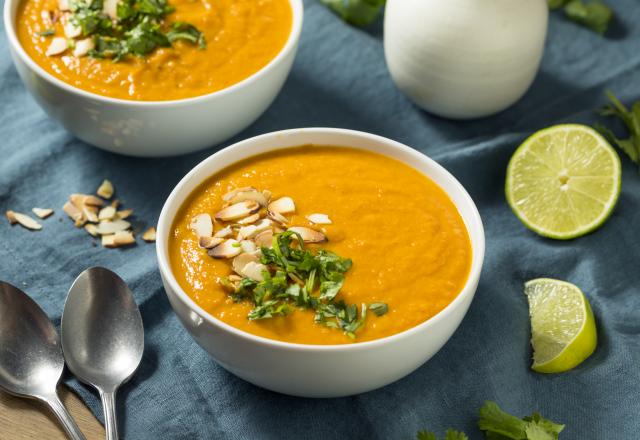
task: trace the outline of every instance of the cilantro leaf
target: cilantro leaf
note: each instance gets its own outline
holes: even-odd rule
[[[417,434],[417,440],[438,440],[435,434],[436,433],[424,431],[419,431]]]
[[[371,23],[377,19],[385,3],[385,0],[320,0],[335,13],[347,22],[359,26],[365,26]]]
[[[593,127],[600,132],[608,141],[626,153],[633,162],[640,165],[640,101],[636,101],[632,106],[631,111],[622,103],[618,99],[612,92],[607,91],[606,94],[611,103],[601,111],[601,115],[608,117],[615,117],[621,120],[627,129],[629,136],[626,138],[620,138],[610,129],[601,124],[597,124]]]
[[[51,36],[55,34],[55,31],[52,29],[46,29],[46,30],[38,32],[37,33],[38,36],[46,37]]]
[[[500,434],[510,439],[519,440],[526,440],[526,422],[501,410],[495,402],[490,401],[486,401],[480,410],[480,416],[478,424],[480,430]]]
[[[199,31],[196,27],[188,23],[182,22],[176,22],[172,24],[171,29],[167,34],[168,40],[172,43],[178,40],[186,40],[190,42],[198,45],[200,49],[206,48],[206,42],[203,33]]]
[[[564,8],[565,15],[570,19],[589,28],[602,35],[606,32],[613,17],[613,10],[600,0],[593,0],[586,3],[582,0],[570,0]]]
[[[382,316],[388,312],[388,305],[385,303],[373,303],[369,305],[369,310],[371,310],[375,315],[379,317]]]
[[[549,9],[553,10],[561,8],[566,4],[568,0],[548,0],[548,3]]]
[[[445,435],[444,440],[468,440],[468,437],[462,432],[451,429],[447,430]],[[438,440],[437,436],[433,432],[423,431],[419,431],[417,434],[417,440]]]

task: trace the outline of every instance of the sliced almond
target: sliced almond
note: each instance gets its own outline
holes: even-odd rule
[[[109,180],[105,179],[101,184],[95,193],[99,196],[105,199],[109,199],[113,196],[114,192],[114,188],[112,183]]]
[[[53,26],[54,23],[53,18],[53,11],[48,10],[45,10],[41,11],[41,18],[45,27],[49,28]]]
[[[290,214],[296,212],[295,204],[292,198],[288,197],[282,197],[272,202],[268,206],[268,210],[274,213],[283,214]]]
[[[76,205],[69,201],[65,203],[63,207],[63,211],[73,220],[76,227],[81,227],[86,221],[82,211]]]
[[[250,262],[243,269],[243,274],[247,277],[255,281],[259,282],[263,281],[264,277],[263,273],[268,270],[266,266],[260,263]]]
[[[215,238],[225,238],[229,236],[233,233],[233,231],[231,227],[227,226],[228,227],[225,227],[216,232],[214,235]]]
[[[75,46],[72,54],[76,57],[81,57],[87,55],[95,46],[94,38],[90,37],[91,38],[86,38],[75,42]]]
[[[96,223],[99,221],[98,214],[98,208],[94,206],[86,205],[82,206],[82,211],[84,216],[89,222]]]
[[[267,216],[267,217],[279,224],[283,226],[286,226],[289,222],[289,220],[285,217],[279,213],[273,211],[268,211]]]
[[[258,234],[262,232],[271,228],[272,224],[271,220],[267,219],[263,219],[258,223],[254,225],[245,226],[240,228],[238,232],[237,239],[239,240],[243,240],[254,237]]]
[[[99,235],[98,232],[97,226],[94,224],[89,223],[85,225],[84,228],[90,235],[95,237]]]
[[[142,235],[141,238],[146,242],[154,242],[156,239],[156,231],[155,227],[151,227],[145,231]]]
[[[115,234],[112,234],[108,235],[103,235],[101,238],[101,242],[104,247],[113,248],[111,247],[116,247],[115,244]]]
[[[12,215],[19,224],[25,228],[31,230],[42,230],[42,225],[28,215],[12,211]]]
[[[231,274],[226,278],[230,279],[228,280],[234,282],[238,281],[242,281],[243,278],[241,276],[233,274]]]
[[[251,253],[241,253],[233,259],[232,263],[232,267],[234,271],[240,275],[244,275],[243,270],[246,265],[251,262],[259,262],[259,257]]]
[[[231,221],[240,219],[246,217],[255,213],[260,209],[260,204],[254,201],[250,200],[249,201],[245,201],[234,204],[225,208],[216,214],[215,217],[217,220],[226,221]]]
[[[114,246],[124,246],[129,245],[137,243],[136,242],[135,238],[132,232],[127,230],[122,230],[124,231],[119,231],[114,234]]]
[[[306,217],[311,223],[318,224],[332,224],[332,222],[328,216],[328,215],[325,214],[316,213],[306,216]]]
[[[254,223],[260,219],[260,215],[256,213],[238,221],[237,220],[237,224],[242,225],[248,225]]]
[[[317,243],[324,242],[328,241],[326,236],[321,232],[305,227],[291,227],[287,229],[300,235],[305,243]]]
[[[67,19],[65,24],[64,25],[64,32],[65,36],[69,39],[73,39],[78,37],[82,35],[82,28],[74,23],[70,20]]]
[[[211,237],[213,232],[213,223],[210,215],[205,213],[194,216],[189,227],[193,230],[197,237]]]
[[[13,225],[19,222],[16,219],[14,211],[8,210],[5,214],[10,224]]]
[[[272,230],[266,230],[254,236],[254,241],[255,245],[259,248],[264,247],[271,248],[272,246],[273,235],[274,235]]]
[[[238,241],[234,239],[228,239],[221,244],[208,251],[208,255],[214,258],[219,259],[225,259],[232,258],[240,254],[242,251],[241,247]]]
[[[211,249],[219,245],[225,241],[223,238],[221,238],[201,236],[200,238],[199,236],[199,246],[206,249]]]
[[[67,0],[58,0],[58,7],[60,11],[69,11],[70,9],[69,1]]]
[[[114,199],[110,204],[110,206],[112,206],[117,209],[120,205],[121,203],[119,199]]]
[[[129,217],[133,214],[134,210],[132,209],[127,209],[123,210],[117,211],[115,216],[114,217],[114,218],[121,219],[125,219]]]
[[[103,6],[102,10],[104,14],[111,18],[112,20],[116,20],[118,19],[117,12],[117,8],[119,1],[120,0],[103,0]]]
[[[254,242],[249,240],[244,240],[240,242],[241,246],[243,252],[250,253],[254,253],[257,249],[257,248]]]
[[[72,194],[69,199],[75,206],[81,209],[83,205],[87,205],[92,206],[99,207],[103,206],[104,202],[99,198],[95,196],[91,195],[83,194]]]
[[[245,201],[254,201],[258,203],[261,207],[266,207],[269,202],[269,198],[266,197],[264,193],[259,191],[254,188],[250,187],[248,188],[244,188],[238,189],[226,194],[223,199],[229,203],[234,204]]]
[[[110,206],[106,206],[99,211],[98,218],[100,220],[113,220],[116,215],[116,210],[114,207]]]
[[[35,215],[42,219],[44,219],[48,217],[54,213],[53,209],[47,208],[39,208],[35,207],[31,209]]]
[[[68,47],[66,38],[61,37],[53,37],[50,44],[45,52],[46,56],[52,56],[59,55],[65,52]]]
[[[130,223],[124,220],[117,220],[115,221],[102,221],[98,224],[97,229],[98,234],[103,235],[107,235],[114,234],[121,231],[127,230],[131,227]]]

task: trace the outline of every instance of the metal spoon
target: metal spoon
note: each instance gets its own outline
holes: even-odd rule
[[[48,317],[36,303],[21,290],[5,282],[0,281],[0,387],[12,394],[22,397],[34,398],[43,402],[54,412],[71,440],[85,440],[84,436],[58,397],[56,390],[64,367],[64,360],[57,332]]]
[[[132,376],[141,361],[144,347],[144,332],[141,316],[130,289],[120,277],[108,269],[98,267],[94,267],[86,270],[78,276],[69,291],[62,316],[61,329],[62,346],[68,368],[80,380],[95,387],[99,392],[103,405],[106,429],[106,439],[117,440],[118,436],[115,406],[115,397],[118,387]]]

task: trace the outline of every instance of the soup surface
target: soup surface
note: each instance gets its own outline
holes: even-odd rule
[[[30,57],[50,74],[78,88],[108,97],[142,101],[173,100],[199,96],[226,88],[252,75],[269,63],[283,48],[290,34],[292,25],[292,11],[288,0],[170,0],[169,4],[176,10],[168,16],[168,24],[175,22],[188,22],[203,32],[207,42],[206,49],[200,49],[195,45],[181,41],[175,42],[173,47],[157,49],[147,57],[131,56],[117,63],[107,59],[97,59],[86,56],[77,58],[68,54],[53,56],[45,55],[52,38],[37,35],[50,27],[44,23],[43,14],[57,9],[58,0],[24,0],[20,6],[16,22],[17,34],[22,46]],[[60,20],[55,26],[56,35],[65,35]]]
[[[424,175],[402,163],[384,156],[354,149],[324,146],[305,146],[256,156],[238,163],[214,175],[195,190],[176,216],[169,242],[169,251],[172,269],[180,285],[194,301],[213,316],[237,328],[260,336],[288,342],[308,344],[341,344],[377,339],[407,330],[437,314],[459,294],[470,273],[472,250],[466,226],[453,203],[442,189]],[[379,318],[369,312],[364,326],[357,331],[355,340],[347,337],[342,331],[314,323],[314,312],[296,308],[289,316],[250,321],[247,316],[253,305],[248,302],[234,302],[216,280],[232,273],[229,261],[212,259],[198,244],[198,240],[190,228],[191,219],[202,213],[216,214],[222,207],[222,196],[231,190],[248,186],[271,190],[274,198],[288,196],[295,200],[296,213],[292,215],[290,224],[321,229],[329,239],[327,243],[307,245],[313,249],[327,249],[353,261],[338,298],[354,304],[385,302],[389,312]],[[332,224],[312,226],[305,216],[322,212],[330,217]]]

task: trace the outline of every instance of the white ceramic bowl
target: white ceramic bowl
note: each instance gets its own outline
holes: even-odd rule
[[[303,21],[303,9],[302,0],[290,0],[293,13],[293,24],[289,38],[280,53],[267,65],[255,74],[236,84],[220,91],[192,98],[170,101],[137,101],[109,98],[79,89],[52,76],[30,58],[19,43],[15,30],[15,18],[20,0],[4,0],[4,24],[9,42],[10,51],[19,75],[28,89],[47,114],[58,121],[68,130],[85,142],[113,152],[134,156],[155,157],[182,154],[213,146],[235,135],[256,120],[272,102],[280,90],[290,71],[296,52]]]
[[[199,164],[180,181],[165,203],[159,219],[156,247],[160,272],[169,301],[182,323],[200,345],[221,365],[234,374],[256,385],[285,394],[309,397],[337,397],[366,392],[391,383],[409,374],[434,355],[447,341],[463,319],[475,293],[482,267],[485,246],[483,226],[475,204],[460,183],[440,165],[412,148],[382,137],[362,132],[328,128],[307,128],[275,132],[242,141],[217,152]],[[307,345],[281,342],[253,335],[237,329],[211,316],[196,304],[179,285],[171,270],[168,254],[168,241],[175,215],[185,200],[198,185],[215,173],[241,160],[261,153],[308,144],[345,146],[379,153],[400,160],[428,176],[447,192],[457,207],[469,231],[473,252],[473,257],[470,276],[460,294],[442,311],[424,323],[401,333],[373,341],[344,345]]]

